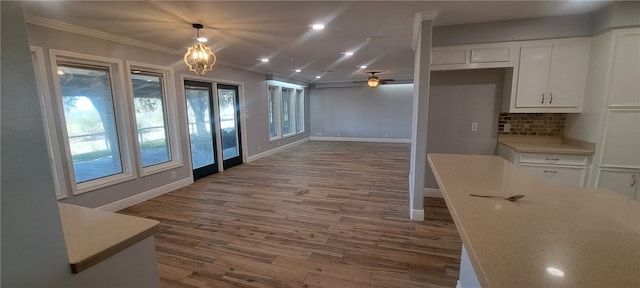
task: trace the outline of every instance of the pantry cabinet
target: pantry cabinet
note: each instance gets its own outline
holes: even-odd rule
[[[521,46],[517,86],[511,112],[545,113],[562,112],[582,112],[582,101],[585,89],[588,64],[589,38],[578,38],[576,39],[568,39],[541,41],[529,41]]]

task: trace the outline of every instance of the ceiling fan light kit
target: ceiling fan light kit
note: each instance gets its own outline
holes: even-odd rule
[[[374,88],[378,86],[380,82],[378,77],[374,76],[372,76],[368,78],[367,85],[370,87]]]
[[[189,70],[193,72],[198,75],[204,75],[208,72],[212,70],[217,60],[215,55],[212,50],[201,42],[197,40],[193,45],[188,48],[184,56],[184,63],[188,66]],[[203,28],[202,24],[195,23],[191,25],[197,32],[196,39],[200,38],[199,30]]]

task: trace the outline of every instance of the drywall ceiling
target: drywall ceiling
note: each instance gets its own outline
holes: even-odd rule
[[[411,46],[414,20],[416,13],[434,10],[440,11],[434,23],[438,26],[589,13],[607,4],[602,1],[352,1],[191,1],[24,1],[23,5],[26,16],[41,17],[145,42],[154,47],[163,47],[176,55],[176,63],[182,59],[181,55],[195,40],[195,32],[190,24],[201,23],[205,27],[200,33],[207,37],[218,58],[219,63],[264,73],[291,77],[307,82],[344,82],[367,79],[364,72],[374,70],[385,71],[381,77],[399,79],[412,79],[414,55]],[[322,23],[327,26],[321,31],[310,30],[309,24]],[[348,57],[342,54],[347,51],[354,51],[355,55]],[[256,59],[264,57],[271,59],[267,64]],[[367,69],[359,69],[359,65],[367,65]],[[366,40],[371,36],[376,40]],[[320,74],[322,79],[314,79]],[[295,69],[303,70],[296,74]]]

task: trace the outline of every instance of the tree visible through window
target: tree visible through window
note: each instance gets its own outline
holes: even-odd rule
[[[72,160],[76,183],[83,182],[121,173],[123,172],[114,109],[114,104],[108,67],[86,67],[67,64],[58,64],[58,73],[62,96],[69,147]]]
[[[135,111],[137,127],[137,135],[139,146],[142,166],[146,167],[171,161],[171,152],[169,142],[165,114],[166,116],[163,86],[163,80],[161,75],[134,70],[131,75]]]

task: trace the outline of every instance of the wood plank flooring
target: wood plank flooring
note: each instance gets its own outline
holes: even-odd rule
[[[459,273],[461,241],[443,199],[425,198],[425,222],[409,221],[408,182],[410,148],[409,144],[311,141],[289,149],[199,180],[191,185],[126,209],[120,213],[155,219],[161,221],[161,232],[155,235],[159,271],[163,287],[449,287],[454,287]]]

